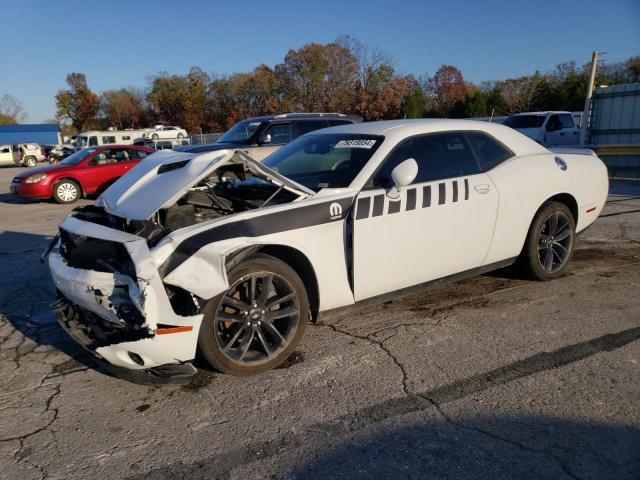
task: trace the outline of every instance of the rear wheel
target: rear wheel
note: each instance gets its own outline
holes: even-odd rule
[[[243,376],[252,375],[278,366],[289,357],[302,338],[309,314],[308,296],[302,280],[290,266],[274,257],[259,254],[240,264],[229,273],[230,287],[226,292],[210,300],[205,307],[198,343],[200,352],[208,363],[221,372]]]
[[[153,140],[158,140],[159,138],[160,137],[156,134],[153,134],[152,137]]]
[[[33,156],[29,156],[24,159],[24,162],[27,167],[32,167],[36,166],[37,161],[35,157]]]
[[[556,278],[562,274],[571,260],[575,244],[575,221],[573,215],[566,205],[558,202],[551,201],[544,204],[535,216],[529,231],[521,259],[521,264],[529,275],[535,279],[546,280]]]
[[[61,204],[65,204],[72,203],[78,200],[80,196],[80,189],[77,183],[71,180],[63,180],[54,185],[53,191],[53,197],[56,202]]]
[[[184,135],[182,133],[178,133],[177,136],[178,139],[180,139],[184,138]]]

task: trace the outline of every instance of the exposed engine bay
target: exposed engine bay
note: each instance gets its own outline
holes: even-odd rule
[[[231,163],[220,166],[210,175],[206,177],[195,185],[171,207],[158,211],[153,220],[165,230],[173,230],[228,215],[273,205],[291,202],[300,196],[287,190],[283,186],[279,186],[248,168],[243,163]]]

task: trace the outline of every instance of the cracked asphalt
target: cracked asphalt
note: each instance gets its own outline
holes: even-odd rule
[[[18,168],[0,168],[0,468],[5,479],[58,478],[379,478],[509,478],[640,479],[640,186],[616,184],[601,218],[579,239],[573,265],[566,276],[552,282],[527,282],[506,271],[485,275],[311,325],[298,351],[284,367],[252,378],[237,378],[203,370],[188,384],[153,387],[132,384],[103,373],[57,325],[48,307],[55,294],[46,269],[38,261],[39,254],[56,230],[56,224],[72,207],[16,200],[8,192],[8,183]]]

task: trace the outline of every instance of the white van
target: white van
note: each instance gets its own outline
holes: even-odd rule
[[[124,145],[129,145],[138,140],[142,140],[144,134],[152,129],[140,129],[138,130],[127,130],[89,131],[81,133],[77,136],[75,146],[79,149],[90,147],[113,144]]]

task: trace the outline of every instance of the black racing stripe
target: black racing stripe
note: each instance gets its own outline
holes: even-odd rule
[[[300,206],[282,211],[212,227],[207,230],[194,235],[182,241],[164,263],[158,269],[161,276],[165,277],[193,255],[203,247],[214,242],[239,237],[255,237],[319,225],[341,220],[346,218],[353,204],[353,196],[334,201]],[[342,209],[342,215],[338,218],[331,219],[330,206],[334,203],[338,203]]]
[[[384,206],[384,195],[375,195],[374,200],[372,216],[373,217],[379,216],[383,214]]]
[[[453,181],[453,202],[457,202],[458,200],[458,183],[457,181]]]
[[[406,209],[407,211],[412,210],[414,210],[416,205],[416,189],[414,188],[412,189],[407,190],[407,196]]]
[[[468,179],[466,179],[464,180],[465,190],[465,200],[468,200],[469,198],[469,183]]]
[[[423,195],[422,206],[423,208],[430,207],[431,203],[431,186],[429,185],[423,187]]]
[[[364,197],[359,199],[358,198],[356,216],[356,220],[369,218],[371,199],[371,197]]]
[[[438,204],[441,205],[445,203],[446,199],[446,184],[444,183],[439,183],[439,197]]]
[[[396,201],[391,201],[389,202],[388,211],[389,214],[397,213],[400,211],[401,207],[401,201],[399,200],[394,200]]]

